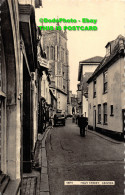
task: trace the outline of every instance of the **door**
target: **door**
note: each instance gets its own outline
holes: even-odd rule
[[[94,105],[93,110],[93,130],[96,130],[96,107]]]
[[[122,115],[123,127],[123,133],[125,136],[125,129],[124,131],[125,127],[125,109],[122,109]]]
[[[31,172],[32,162],[31,156],[32,148],[32,137],[31,120],[31,79],[25,63],[25,61],[24,60],[23,73],[23,172]]]

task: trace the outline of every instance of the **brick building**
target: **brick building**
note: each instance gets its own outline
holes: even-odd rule
[[[62,112],[67,113],[67,104],[69,97],[69,65],[68,58],[67,39],[67,32],[52,30],[54,31],[44,31],[42,32],[43,36],[43,49],[46,53],[47,54],[47,58],[49,61],[49,68],[51,75],[51,83],[50,88],[53,92],[57,99],[57,110],[61,110]]]

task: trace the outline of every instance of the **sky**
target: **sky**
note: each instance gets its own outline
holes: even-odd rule
[[[96,56],[100,56],[104,57],[106,53],[105,45],[109,42],[117,38],[119,34],[125,36],[125,0],[42,0],[42,7],[36,9],[36,21],[37,25],[41,25],[38,18],[49,18],[47,19],[60,18],[82,20],[82,18],[97,19],[97,24],[79,22],[79,23],[68,23],[65,25],[71,26],[91,26],[96,25],[98,29],[97,31],[67,31],[68,41],[67,43],[69,52],[70,80],[70,90],[75,94],[76,94],[78,79],[78,73],[79,61],[80,61]],[[66,24],[61,22],[61,27]],[[52,26],[55,26],[55,23],[51,23]],[[47,22],[46,25],[50,25]]]

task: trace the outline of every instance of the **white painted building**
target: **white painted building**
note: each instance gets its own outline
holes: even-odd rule
[[[125,112],[124,95],[124,84],[125,80],[124,73],[125,60],[124,59],[125,37],[124,37],[120,35],[116,39],[110,42],[106,45],[106,55],[103,59],[99,66],[95,71],[88,81],[88,102],[89,104],[88,109],[89,113],[88,124],[90,129],[102,131],[116,132],[122,134],[123,134],[123,122],[124,117],[123,116]]]
[[[80,80],[79,86],[77,87],[79,87],[78,91],[81,96],[81,101],[79,107],[79,113],[85,115],[83,116],[88,117],[88,86],[87,81],[88,79],[92,74],[98,66],[99,65],[101,60],[102,60],[102,57],[98,56],[84,60],[79,62],[78,80],[79,82]]]

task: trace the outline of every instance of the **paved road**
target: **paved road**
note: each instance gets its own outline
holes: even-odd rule
[[[117,144],[118,143],[113,143],[108,140],[102,138],[88,131],[86,137],[80,137],[79,133],[79,129],[76,124],[72,123],[71,119],[67,119],[65,127],[56,127],[49,132],[46,142],[48,165],[49,180],[50,190],[51,195],[124,195],[124,160],[123,162],[124,156],[124,147],[123,143]],[[115,181],[115,186],[82,186],[64,186],[64,181]]]

